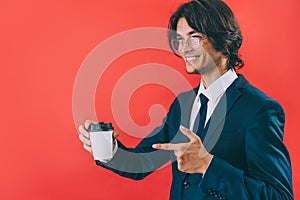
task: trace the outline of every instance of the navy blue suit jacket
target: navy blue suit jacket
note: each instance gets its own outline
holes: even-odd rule
[[[192,107],[198,88],[180,94],[172,104],[162,125],[154,130],[150,135],[142,140],[136,148],[128,148],[118,141],[119,148],[113,159],[107,163],[96,162],[97,164],[109,169],[122,176],[137,180],[142,179],[170,160],[172,164],[172,173],[173,177],[170,195],[170,199],[175,200],[183,199],[192,200],[208,199],[255,200],[293,199],[291,168],[289,154],[283,142],[284,112],[280,104],[249,84],[243,76],[239,75],[223,96],[217,106],[205,128],[206,135],[203,142],[206,148],[214,157],[204,176],[200,174],[189,174],[179,171],[174,154],[166,151],[154,150],[151,146],[156,143],[175,143],[189,141],[179,130],[180,125],[188,126]]]

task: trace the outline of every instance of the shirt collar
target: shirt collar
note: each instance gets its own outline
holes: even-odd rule
[[[236,73],[232,68],[231,70],[229,70],[215,81],[207,88],[205,89],[202,78],[200,84],[197,97],[198,96],[202,93],[203,94],[210,100],[214,103],[218,100],[221,95],[223,94],[236,78],[238,78],[237,74]]]

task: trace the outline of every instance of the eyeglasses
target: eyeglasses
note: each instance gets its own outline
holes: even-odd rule
[[[181,38],[173,38],[171,41],[171,45],[173,49],[174,49],[176,54],[180,55],[182,53],[184,45],[187,45],[194,50],[196,50],[200,48],[201,46],[201,41],[206,38],[199,37],[188,37],[187,39]]]

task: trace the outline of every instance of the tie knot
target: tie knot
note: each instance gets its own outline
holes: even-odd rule
[[[201,105],[206,105],[209,100],[205,95],[201,93],[200,95],[200,99]]]

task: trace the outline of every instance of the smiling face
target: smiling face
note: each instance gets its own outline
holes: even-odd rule
[[[226,63],[226,59],[222,53],[215,50],[211,42],[205,35],[195,31],[194,29],[189,26],[185,18],[183,17],[178,20],[176,32],[177,32],[177,39],[185,41],[181,46],[180,44],[178,50],[181,56],[183,57],[186,64],[186,69],[187,73],[194,74],[208,75],[217,74],[221,75],[227,71]],[[193,42],[197,42],[197,40],[200,41],[198,48],[194,48],[198,45],[193,46]],[[189,40],[189,42],[186,41]]]

